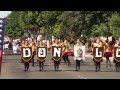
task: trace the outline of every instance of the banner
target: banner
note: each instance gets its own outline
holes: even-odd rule
[[[120,62],[120,46],[118,47],[114,47],[114,59],[118,62]]]
[[[32,47],[21,47],[21,59],[22,57],[23,61],[28,62],[31,60],[32,56]]]
[[[37,47],[37,60],[40,61],[44,61],[46,59],[47,53],[47,47]]]
[[[62,47],[58,46],[60,47],[54,46],[52,46],[52,56],[53,60],[58,61],[61,59],[62,55]]]
[[[93,50],[93,57],[96,62],[102,61],[104,54],[104,47],[94,47]]]

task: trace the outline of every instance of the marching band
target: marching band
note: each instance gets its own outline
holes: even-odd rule
[[[120,61],[116,59],[115,58],[114,56],[113,62],[115,63],[116,71],[119,72],[120,68]],[[115,47],[120,47],[120,41],[116,40],[116,42],[114,46]]]
[[[52,59],[54,63],[54,67],[55,71],[58,71],[59,70],[59,66],[61,61],[61,58],[64,60],[65,64],[67,63],[69,67],[71,64],[71,63],[69,59],[69,56],[72,56],[75,61],[76,65],[76,71],[79,71],[80,69],[80,65],[81,61],[85,59],[85,48],[82,44],[82,43],[79,38],[76,39],[75,46],[74,44],[72,48],[70,48],[70,45],[67,39],[62,43],[61,44],[58,38],[56,38],[53,42],[51,46],[48,49],[46,45],[46,44],[41,41],[40,41],[37,43],[35,43],[33,39],[31,39],[24,41],[24,39],[21,43],[20,50],[21,54],[22,52],[21,48],[24,47],[31,47],[32,49],[32,56],[30,60],[29,61],[25,61],[21,56],[22,63],[24,63],[24,66],[25,70],[23,71],[28,71],[29,69],[29,63],[32,63],[32,66],[34,66],[34,56],[35,58],[37,51],[36,53],[37,47],[46,47],[49,52],[50,50],[52,54],[52,47],[54,46],[58,47],[62,47],[62,55],[60,59],[57,60],[52,57]],[[91,42],[92,51],[93,61],[95,66],[95,70],[97,71],[101,71],[101,62],[103,61],[103,57],[106,58],[106,67],[110,66],[111,67],[110,57],[114,57],[113,60],[114,64],[115,62],[116,71],[119,71],[120,69],[120,61],[115,59],[115,56],[113,55],[114,49],[114,47],[120,47],[120,41],[118,40],[117,39],[115,44],[110,43],[112,42],[111,41],[107,41],[107,40],[104,42],[98,38],[97,38],[93,44]],[[100,47],[103,47],[103,56],[98,58],[95,58],[94,53],[95,51],[93,50]],[[44,70],[43,67],[44,67],[44,63],[46,60],[46,58],[42,59],[41,60],[38,56],[37,60],[39,64],[39,71]],[[102,52],[102,49],[101,50]],[[98,54],[99,56],[99,53]]]
[[[58,71],[60,62],[61,59],[57,60],[56,60],[52,58],[53,62],[54,60],[54,65],[55,71]],[[60,41],[59,43],[58,38],[56,38],[53,43],[52,46],[58,46],[56,47],[61,46]]]
[[[100,67],[102,59],[100,60],[98,60],[94,58],[93,59],[96,71],[100,71]],[[94,47],[92,48],[97,47],[102,47],[103,45],[101,44],[103,44],[98,37],[95,42],[92,46]],[[93,53],[93,48],[92,51]],[[93,55],[93,54],[92,53],[92,55]]]
[[[68,63],[68,66],[70,66],[70,61],[67,54],[69,49],[70,49],[70,48],[69,44],[67,40],[64,40],[63,46],[61,47],[63,47],[62,52],[63,53],[62,57],[65,63]]]
[[[81,43],[79,39],[78,40],[77,38],[76,43],[74,46],[74,59],[76,62],[76,71],[80,70],[80,63],[83,58],[83,49]]]
[[[24,63],[24,71],[29,71],[29,64],[31,61],[32,60],[27,61],[22,59],[22,63]],[[24,44],[23,43],[21,47],[29,47],[29,45],[28,41],[25,41]],[[20,51],[21,51],[21,50],[20,49]]]
[[[43,68],[44,66],[45,59],[43,59],[43,60],[38,58],[37,60],[39,63],[39,71],[44,70]],[[40,47],[46,47],[46,45],[41,41],[40,40],[37,46]]]
[[[112,57],[112,45],[110,45],[110,42],[106,40],[105,45],[105,52],[104,56],[106,59],[106,67],[108,67],[108,62],[110,67],[111,67],[111,63],[109,57]]]

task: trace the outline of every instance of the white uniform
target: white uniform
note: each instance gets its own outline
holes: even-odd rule
[[[18,47],[15,43],[13,46],[13,53],[16,54],[17,54]]]
[[[85,44],[82,49],[83,49],[83,60],[85,60]]]

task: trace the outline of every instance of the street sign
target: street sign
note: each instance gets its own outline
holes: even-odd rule
[[[5,18],[0,18],[0,73],[1,75],[1,70],[2,60],[3,48],[4,35],[5,28],[6,20]]]

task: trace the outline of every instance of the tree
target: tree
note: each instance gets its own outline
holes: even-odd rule
[[[20,37],[21,35],[21,31],[19,27],[19,22],[18,21],[20,13],[21,12],[14,11],[7,17],[8,19],[7,20],[7,24],[6,28],[5,35],[10,36],[12,38]]]
[[[113,37],[119,37],[120,35],[120,13],[115,12],[114,15],[113,13],[111,17],[109,17],[109,23],[111,28],[111,32]]]
[[[50,39],[53,34],[56,38],[57,36],[64,40],[64,38],[68,38],[68,36],[71,40],[76,38],[77,37],[81,38],[85,40],[93,36],[94,34],[95,38],[97,36],[105,36],[107,33],[107,37],[111,35],[118,37],[120,35],[116,32],[119,32],[119,12],[107,11],[14,11],[6,18],[12,18],[11,20],[7,20],[6,33],[7,36],[14,37],[22,37],[25,33],[29,33],[30,36],[35,38],[36,35],[40,33],[38,32],[42,32],[41,34],[45,35],[46,39]],[[106,30],[110,31],[109,33],[104,31],[108,31]],[[80,36],[83,35],[83,37]]]

